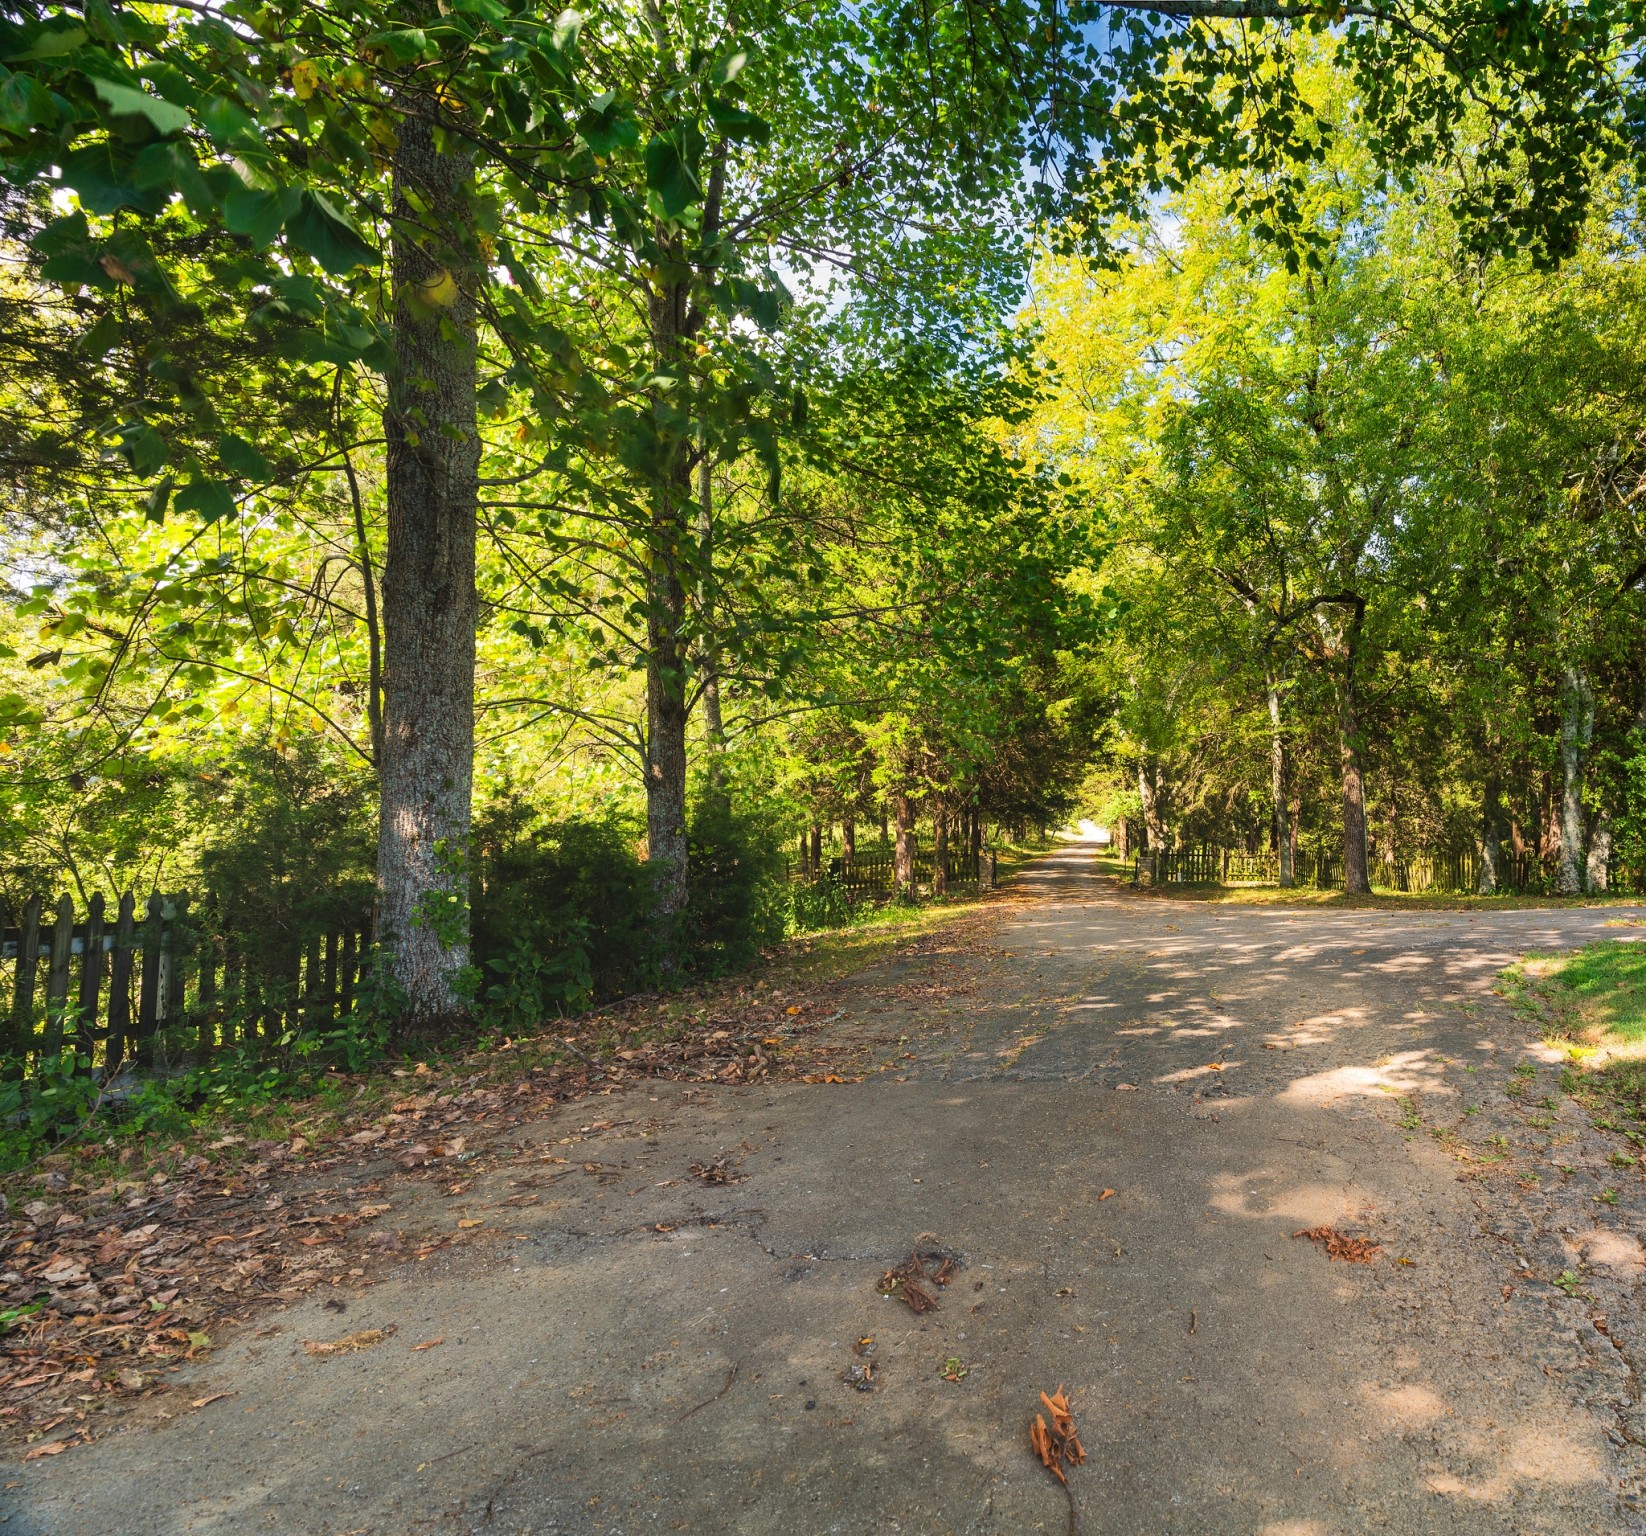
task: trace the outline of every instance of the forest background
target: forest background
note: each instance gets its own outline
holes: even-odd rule
[[[748,962],[787,928],[846,917],[829,884],[785,878],[863,856],[873,827],[911,898],[917,837],[938,854],[1087,812],[1150,850],[1209,843],[1272,850],[1282,884],[1311,847],[1353,891],[1402,854],[1471,849],[1487,889],[1529,858],[1552,889],[1598,890],[1646,865],[1646,695],[1641,674],[1642,300],[1631,18],[1537,7],[1297,14],[1265,27],[1269,7],[617,7],[548,19],[494,0],[448,6],[7,7],[0,11],[6,601],[0,731],[0,896],[186,889],[238,944],[256,1018],[321,932],[374,925],[381,962],[361,986],[360,1016],[439,1033],[476,1011],[502,1026]]]

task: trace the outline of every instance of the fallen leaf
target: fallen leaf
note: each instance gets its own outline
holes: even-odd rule
[[[443,1344],[444,1340],[442,1336],[418,1344],[413,1346],[413,1352],[420,1352],[428,1350]]]
[[[302,1346],[306,1354],[319,1357],[331,1357],[365,1349],[383,1342],[388,1336],[388,1330],[366,1329],[347,1335],[337,1340],[324,1342],[304,1341]]]
[[[484,1226],[484,1220],[480,1218],[467,1218],[465,1219],[460,1219],[457,1224],[460,1229],[466,1229]]]
[[[215,1402],[234,1395],[231,1391],[222,1391],[192,1401],[190,1406],[195,1409],[201,1409]]]
[[[26,1462],[44,1457],[55,1456],[70,1448],[76,1442],[70,1441],[55,1441],[38,1446],[26,1452],[22,1459]]]
[[[1115,1190],[1111,1188],[1104,1188],[1098,1197],[1100,1202],[1115,1195]]]
[[[1115,1091],[1138,1091],[1138,1085],[1131,1083],[1119,1083],[1115,1085]]]

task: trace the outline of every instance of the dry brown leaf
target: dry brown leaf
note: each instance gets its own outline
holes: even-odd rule
[[[68,1449],[77,1442],[71,1441],[56,1441],[37,1446],[25,1453],[22,1460],[26,1462],[45,1457],[57,1455]]]
[[[483,1226],[484,1220],[480,1218],[468,1218],[464,1219],[460,1219],[457,1224],[460,1229],[468,1229]]]
[[[388,1337],[388,1330],[368,1329],[358,1331],[334,1341],[304,1341],[302,1347],[308,1355],[321,1357],[330,1357],[366,1349],[382,1342]]]
[[[420,1352],[428,1350],[443,1344],[444,1340],[442,1336],[417,1344],[412,1347],[412,1352]]]
[[[192,1401],[190,1406],[194,1409],[201,1409],[219,1400],[235,1395],[232,1391],[222,1391]]]
[[[1115,1195],[1115,1190],[1111,1188],[1104,1188],[1098,1197],[1100,1202]]]

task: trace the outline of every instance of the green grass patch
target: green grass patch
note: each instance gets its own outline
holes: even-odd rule
[[[1594,1044],[1646,1042],[1646,944],[1606,939],[1563,955],[1535,957],[1535,978],[1546,988],[1553,988],[1587,1033],[1598,1032],[1603,1038],[1589,1041]]]
[[[1646,1121],[1646,943],[1603,939],[1566,953],[1534,955],[1503,973],[1498,990],[1522,1018],[1539,1029],[1548,1040],[1565,1048],[1572,1059],[1561,1084],[1595,1114],[1616,1105],[1638,1121]]]

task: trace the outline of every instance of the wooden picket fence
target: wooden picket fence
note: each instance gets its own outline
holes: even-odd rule
[[[0,965],[11,964],[10,1012],[0,1015],[0,1064],[15,1077],[68,1052],[110,1077],[128,1063],[140,1067],[202,1061],[222,1048],[273,1043],[294,1029],[321,1029],[351,1009],[369,953],[370,933],[362,923],[275,948],[272,962],[269,947],[227,930],[209,900],[196,912],[187,893],[152,894],[142,901],[129,891],[119,898],[112,919],[102,894],[91,895],[82,914],[68,893],[52,901],[32,896],[0,931]]]
[[[1132,883],[1198,885],[1278,883],[1278,860],[1274,852],[1254,854],[1207,844],[1196,847],[1138,852],[1133,862]],[[1472,894],[1478,890],[1481,860],[1476,850],[1423,852],[1403,857],[1373,856],[1368,872],[1372,890],[1413,894]],[[1502,894],[1549,894],[1557,889],[1557,861],[1506,849],[1499,855],[1496,888]],[[1299,849],[1295,872],[1296,884],[1305,888],[1331,889],[1343,886],[1342,855]],[[1625,893],[1646,890],[1642,871],[1613,867],[1608,889]]]
[[[828,879],[854,898],[889,899],[895,892],[895,856],[887,852],[847,859],[837,856],[827,860],[820,874],[814,876],[802,866],[789,865],[790,880]],[[947,884],[950,891],[991,889],[995,880],[996,854],[990,849],[950,848],[943,860]],[[936,867],[935,856],[930,850],[916,850],[913,863],[913,875],[916,888],[932,890]]]

